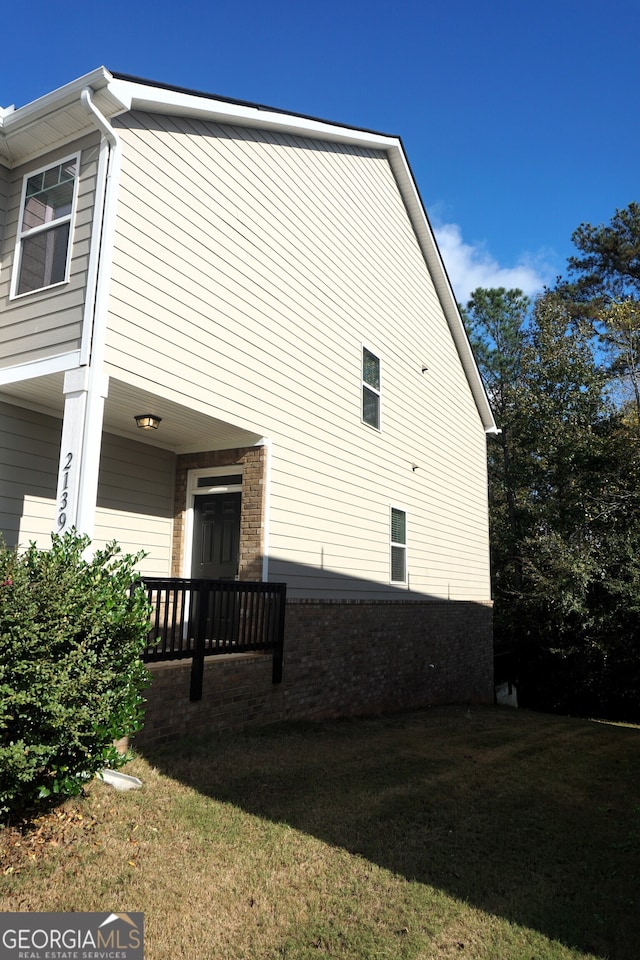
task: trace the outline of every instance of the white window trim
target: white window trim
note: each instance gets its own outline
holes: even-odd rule
[[[23,176],[20,205],[15,244],[10,293],[10,300],[19,299],[57,288],[68,283],[70,275],[71,253],[73,247],[75,218],[79,190],[81,153],[78,152],[30,171]],[[49,223],[24,231],[22,230],[27,184],[30,178],[58,166],[74,161],[76,162],[76,171],[71,212],[55,221],[55,227],[68,222],[70,224],[69,239],[66,255],[65,276],[63,280],[20,294],[16,292],[18,284],[21,263],[22,243],[23,239],[53,229],[54,224]]]
[[[242,484],[210,487],[198,487],[198,479],[208,476],[214,477],[243,474],[243,466],[236,464],[231,466],[197,468],[188,471],[185,510],[184,540],[182,576],[190,579],[192,558],[194,517],[194,501],[196,496],[212,493],[221,493],[242,492]]]
[[[409,577],[408,564],[408,548],[409,530],[408,511],[406,507],[392,502],[389,507],[389,583],[395,586],[407,586]],[[405,521],[405,543],[401,544],[393,541],[392,536],[392,510],[400,511],[404,513]],[[393,564],[392,557],[393,547],[404,549],[405,558],[404,569],[405,576],[403,580],[393,580]]]
[[[371,429],[381,432],[382,418],[382,390],[383,386],[382,363],[380,352],[367,343],[362,341],[360,355],[360,412],[361,422]],[[380,385],[378,391],[364,380],[364,353],[365,349],[377,359],[379,364],[379,371]],[[364,391],[365,387],[373,393],[377,394],[378,398],[378,425],[376,426],[367,422],[364,418]]]

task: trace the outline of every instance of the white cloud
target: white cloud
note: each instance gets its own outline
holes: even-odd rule
[[[483,246],[474,246],[464,242],[460,228],[457,224],[445,223],[438,225],[434,224],[434,232],[458,303],[466,304],[472,291],[478,287],[489,288],[504,287],[508,289],[519,288],[527,295],[531,296],[542,291],[543,287],[555,278],[555,272],[542,253],[536,256],[522,255],[514,267],[502,267]]]

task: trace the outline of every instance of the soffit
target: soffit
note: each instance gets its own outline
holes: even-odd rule
[[[109,383],[109,388],[104,410],[103,431],[181,454],[185,453],[238,448],[255,445],[261,438],[262,434],[222,420],[210,415],[112,378]],[[0,400],[30,409],[43,414],[62,419],[64,404],[63,388],[64,374],[58,373],[3,386],[0,395]],[[134,415],[152,413],[162,419],[158,431],[144,431],[135,426]]]
[[[62,143],[75,139],[90,129],[95,129],[95,124],[79,98],[84,87],[91,87],[95,104],[103,115],[110,119],[122,112],[125,106],[108,87],[108,73],[100,69],[63,88],[32,103],[11,112],[4,111],[0,116],[0,162],[11,168],[55,148]]]

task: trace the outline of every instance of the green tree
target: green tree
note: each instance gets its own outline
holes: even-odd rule
[[[588,223],[581,224],[571,238],[579,253],[568,260],[569,279],[559,285],[559,290],[573,305],[575,313],[590,322],[599,339],[607,360],[610,377],[622,390],[621,398],[633,407],[636,420],[640,420],[640,204],[634,202],[624,209],[616,211],[609,224],[594,226]]]
[[[484,289],[474,290],[463,314],[477,361],[496,419],[501,431],[488,446],[488,462],[492,556],[494,587],[502,595],[521,588],[521,560],[520,543],[523,535],[522,516],[525,502],[522,472],[523,460],[521,447],[522,421],[524,414],[523,402],[526,392],[524,357],[528,342],[527,323],[530,301],[519,289],[508,290],[504,288]]]
[[[530,342],[525,355],[526,395],[521,447],[528,464],[526,497],[528,506],[521,545],[523,575],[521,591],[510,601],[508,623],[516,641],[524,702],[549,708],[576,710],[583,678],[593,669],[594,613],[592,606],[593,583],[601,578],[607,546],[594,524],[603,509],[602,500],[612,462],[610,418],[614,415],[603,392],[607,377],[598,364],[589,332],[575,323],[571,311],[557,294],[547,293],[537,300],[532,314]]]
[[[515,657],[522,702],[531,706],[580,713],[631,715],[638,682],[637,624],[640,524],[635,481],[640,475],[637,456],[629,452],[629,427],[607,399],[607,371],[600,364],[590,326],[576,320],[575,310],[562,292],[546,292],[531,307],[520,291],[475,290],[464,314],[502,434],[489,442],[488,454],[496,651],[511,650]]]
[[[571,282],[573,296],[583,302],[592,303],[600,299],[619,301],[631,296],[640,298],[640,204],[633,202],[628,207],[616,211],[609,224],[594,226],[588,223],[581,224],[573,233],[571,240],[581,255],[568,258],[568,272],[574,278]]]

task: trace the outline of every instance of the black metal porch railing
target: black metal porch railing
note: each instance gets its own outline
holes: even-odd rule
[[[192,662],[190,699],[201,700],[205,656],[254,651],[273,652],[273,683],[281,682],[282,674],[286,585],[262,582],[216,581],[180,578],[145,578],[141,580],[147,592],[153,610],[148,645],[142,656],[146,663],[191,658]]]

